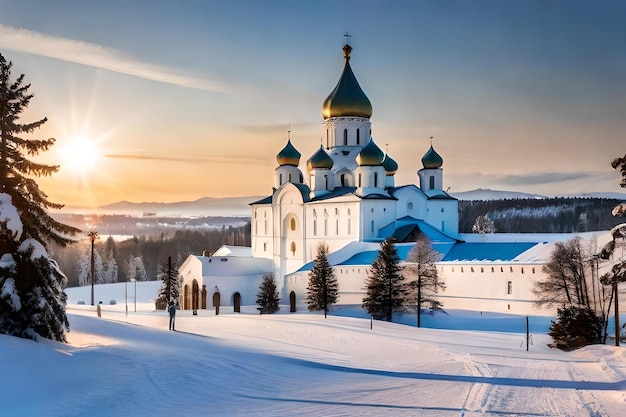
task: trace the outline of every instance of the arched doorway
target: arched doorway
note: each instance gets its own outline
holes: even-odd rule
[[[214,308],[215,308],[216,315],[219,315],[220,299],[220,294],[219,292],[215,292],[213,295],[212,299]]]
[[[207,294],[206,285],[204,285],[202,286],[201,297],[201,307],[202,309],[206,309],[207,307]]]
[[[296,295],[294,291],[291,291],[290,294],[290,312],[296,312]]]
[[[233,300],[234,312],[236,313],[240,313],[241,301],[241,297],[240,293],[236,292],[233,296]]]
[[[198,281],[194,279],[192,283],[192,303],[191,308],[196,311],[199,307],[199,286]]]
[[[183,304],[182,308],[186,310],[190,308],[190,290],[189,285],[185,285],[183,291]]]

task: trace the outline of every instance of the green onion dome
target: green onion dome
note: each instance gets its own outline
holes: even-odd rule
[[[276,158],[279,165],[287,165],[298,166],[300,160],[301,154],[291,143],[289,139],[286,145],[277,155]]]
[[[394,160],[387,154],[384,159],[383,162],[383,166],[385,170],[387,176],[392,176],[396,173],[398,169],[398,165],[396,161]]]
[[[381,165],[385,157],[385,155],[381,149],[374,143],[372,138],[368,143],[359,153],[356,158],[356,163],[360,166],[377,166]]]
[[[307,171],[310,171],[314,169],[331,169],[334,164],[333,160],[324,149],[322,144],[318,150],[307,162]]]
[[[337,85],[323,103],[322,112],[324,119],[328,119],[332,117],[363,117],[369,119],[372,115],[372,106],[369,100],[361,88],[349,64],[350,54],[352,49],[348,44],[343,47],[345,63],[343,72]]]
[[[443,164],[443,160],[439,154],[435,151],[432,144],[430,148],[426,153],[421,159],[424,169],[436,169],[440,168]]]

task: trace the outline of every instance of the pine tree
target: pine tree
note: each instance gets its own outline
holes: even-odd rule
[[[147,275],[143,261],[141,257],[136,257],[132,255],[129,258],[127,265],[127,281],[133,281],[131,280],[142,281],[147,281]]]
[[[313,267],[309,273],[309,280],[307,288],[306,302],[310,311],[316,311],[323,310],[326,318],[330,307],[337,302],[338,294],[338,284],[333,269],[330,265],[327,258],[328,253],[328,249],[326,245],[320,244],[317,249],[317,255]]]
[[[104,269],[103,273],[104,275],[104,283],[113,283],[118,282],[118,267],[115,258],[110,255],[109,257],[103,265]]]
[[[49,201],[32,177],[51,176],[60,167],[35,163],[24,155],[34,156],[49,149],[56,141],[52,138],[42,140],[26,139],[21,136],[30,134],[47,122],[46,118],[31,123],[19,124],[20,114],[26,110],[34,94],[27,93],[31,84],[24,84],[24,74],[20,75],[15,81],[11,80],[11,64],[0,53],[0,333],[35,339],[39,336],[59,341],[66,341],[65,332],[69,327],[65,309],[67,297],[63,290],[67,280],[55,261],[47,254],[46,244],[52,242],[62,246],[72,242],[74,237],[80,230],[55,221],[48,213],[48,209],[59,209],[64,206]]]
[[[179,275],[178,270],[178,264],[172,260],[170,255],[167,262],[161,265],[157,274],[157,279],[161,279],[162,283],[156,303],[164,308],[169,304],[169,301],[173,301],[177,302],[180,296],[180,290],[182,283],[182,276]]]
[[[257,296],[256,302],[259,307],[256,309],[262,314],[271,314],[279,311],[280,295],[277,289],[276,280],[275,282],[274,274],[270,273],[266,273],[263,277]]]
[[[411,290],[410,299],[417,300],[417,327],[421,327],[421,310],[425,304],[431,311],[440,311],[444,308],[441,301],[434,296],[439,292],[445,290],[445,284],[438,275],[436,264],[442,256],[432,248],[431,242],[425,237],[419,239],[409,253],[407,259],[407,265],[405,269],[407,275],[415,276],[417,278],[410,282],[409,286]]]
[[[381,248],[368,273],[368,277],[366,281],[366,295],[363,300],[363,307],[371,314],[377,317],[384,317],[388,321],[392,321],[392,315],[394,310],[398,310],[402,307],[408,291],[401,273],[400,260],[392,239],[389,238],[381,242]]]

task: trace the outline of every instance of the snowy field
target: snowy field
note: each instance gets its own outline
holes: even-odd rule
[[[526,352],[524,333],[487,331],[490,323],[502,322],[496,316],[484,317],[458,312],[430,317],[431,324],[444,319],[449,329],[421,328],[377,321],[360,318],[303,313],[258,316],[250,306],[240,314],[200,311],[197,317],[186,311],[178,311],[175,333],[167,330],[167,313],[153,311],[152,301],[159,283],[138,283],[136,313],[133,288],[129,285],[126,298],[123,283],[96,289],[96,300],[103,299],[102,318],[97,318],[94,306],[76,304],[83,300],[90,304],[90,288],[68,289],[68,311],[71,327],[68,344],[45,341],[41,343],[0,335],[0,365],[4,373],[0,393],[1,415],[12,416],[322,416],[382,415],[433,416],[626,416],[626,348],[596,345],[568,353],[548,348],[549,338],[545,333],[532,333],[533,343]],[[483,330],[450,330],[456,320],[464,327],[470,322]],[[129,300],[129,313],[125,313],[125,299]]]

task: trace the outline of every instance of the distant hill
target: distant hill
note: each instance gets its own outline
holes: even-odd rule
[[[459,200],[471,201],[490,200],[519,199],[538,199],[549,198],[544,195],[527,193],[510,191],[506,191],[486,189],[479,188],[477,189],[468,191],[449,193],[450,195]]]
[[[248,196],[244,197],[233,197],[219,198],[205,197],[192,201],[185,201],[168,203],[156,202],[146,202],[138,203],[123,201],[103,206],[98,207],[96,211],[100,214],[124,214],[136,216],[143,216],[143,215],[160,217],[167,216],[173,217],[218,216],[250,216],[250,209],[249,204],[264,197],[259,196]]]
[[[513,199],[544,199],[557,197],[578,198],[589,198],[612,199],[616,199],[626,201],[626,193],[610,192],[598,192],[578,193],[550,196],[538,194],[520,192],[486,189],[478,188],[478,189],[460,192],[449,193],[450,195],[459,200],[468,201],[482,201]]]

